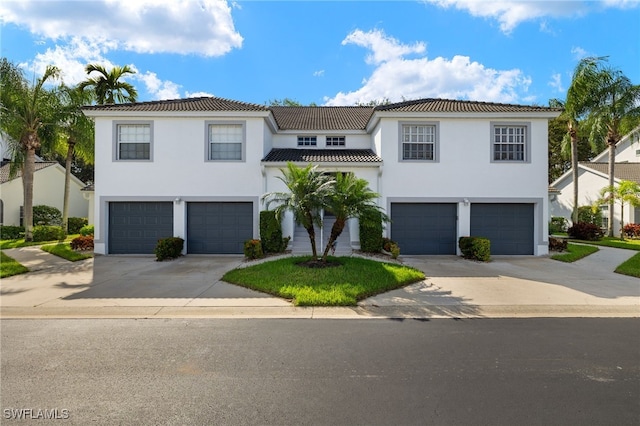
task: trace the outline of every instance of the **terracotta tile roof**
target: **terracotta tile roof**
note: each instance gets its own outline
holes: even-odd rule
[[[21,171],[22,170],[18,169],[14,177],[10,177],[10,162],[3,162],[3,164],[0,168],[0,183],[4,183],[21,177]],[[53,165],[58,164],[57,162],[45,162],[35,162],[35,170],[36,172],[43,169]]]
[[[615,163],[614,173],[616,179],[633,181],[639,183],[640,183],[640,163]],[[580,165],[604,174],[608,176],[608,163],[604,162],[579,162]]]
[[[289,148],[285,149],[272,149],[265,157],[262,162],[288,162],[321,163],[331,162],[350,163],[382,163],[382,159],[369,149],[348,149],[344,150],[336,149],[294,149]]]
[[[375,111],[408,112],[495,112],[499,113],[512,112],[561,112],[561,108],[554,108],[539,106],[534,106],[494,103],[459,100],[437,99],[429,98],[377,106]]]
[[[213,97],[201,97],[193,98],[157,101],[133,103],[97,105],[86,106],[81,109],[86,110],[115,111],[122,112],[174,112],[178,111],[182,112],[193,111],[269,111],[268,107],[260,105]]]
[[[279,107],[269,107],[280,130],[364,130],[369,122],[374,110],[372,107],[358,107],[354,106],[338,107]]]

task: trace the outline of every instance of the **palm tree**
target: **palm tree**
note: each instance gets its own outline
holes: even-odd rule
[[[621,232],[621,239],[624,239],[624,206],[628,204],[636,207],[640,206],[640,186],[638,183],[631,181],[623,180],[616,186],[607,186],[600,191],[600,199],[595,202],[592,209],[597,209],[600,204],[619,202],[621,206],[621,220],[620,224]],[[609,227],[611,227],[612,220],[612,216],[610,216]]]
[[[136,102],[137,98],[137,92],[133,85],[120,80],[127,74],[135,74],[135,71],[131,69],[128,65],[121,67],[116,65],[108,72],[104,66],[97,64],[88,64],[85,68],[86,73],[90,76],[94,71],[99,74],[94,77],[90,77],[79,85],[80,90],[84,90],[89,86],[95,94],[97,103],[101,105],[104,104],[109,104],[129,102]]]
[[[66,234],[68,230],[69,205],[71,172],[71,168],[74,157],[78,157],[82,159],[87,163],[92,164],[94,155],[94,125],[92,121],[81,112],[80,107],[89,104],[93,97],[89,92],[84,91],[77,86],[72,88],[62,84],[59,92],[62,105],[59,122],[61,126],[61,137],[58,142],[58,147],[59,151],[64,152],[66,157],[65,166],[65,182],[63,208],[62,216],[63,222],[63,228]]]
[[[2,103],[0,119],[3,133],[13,146],[14,159],[22,163],[22,173],[24,197],[24,215],[25,241],[33,241],[33,185],[36,151],[41,148],[43,140],[49,142],[54,140],[56,130],[54,113],[58,109],[57,98],[53,92],[45,89],[44,85],[50,80],[58,77],[59,71],[56,67],[48,66],[43,75],[32,85],[27,84],[24,80],[14,80],[11,85],[4,86],[6,76],[2,76],[3,84],[2,90],[8,91],[2,97]]]
[[[619,70],[604,65],[606,58],[585,58],[589,81],[588,85],[590,89],[587,102],[588,114],[585,124],[589,131],[589,141],[605,141],[609,151],[608,167],[609,181],[609,187],[614,188],[615,172],[615,147],[622,137],[621,132],[621,125],[624,120],[634,120],[640,117],[640,85],[635,85]],[[609,211],[608,236],[613,236],[613,226],[614,198],[609,198]]]
[[[354,174],[350,173],[337,173],[335,179],[331,192],[325,200],[324,208],[332,212],[335,217],[335,221],[332,227],[330,237],[324,250],[322,261],[326,262],[329,251],[342,232],[348,219],[360,217],[363,214],[373,210],[381,211],[381,208],[374,202],[380,195],[370,190],[368,183],[365,179],[356,178]],[[386,215],[383,214],[383,220],[387,220]]]
[[[273,192],[265,194],[262,199],[267,201],[267,208],[273,203],[277,203],[276,214],[280,218],[285,211],[292,211],[295,223],[303,226],[308,234],[312,249],[313,261],[318,258],[316,245],[314,224],[321,227],[322,223],[320,213],[331,190],[334,180],[329,176],[318,171],[316,166],[310,164],[303,169],[289,162],[286,169],[281,169],[282,176],[277,176],[286,186],[290,192]]]

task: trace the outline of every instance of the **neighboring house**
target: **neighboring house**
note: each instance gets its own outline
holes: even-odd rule
[[[35,165],[34,180],[33,205],[46,205],[55,207],[62,211],[63,207],[65,174],[65,168],[56,162],[44,161],[36,161]],[[14,176],[10,178],[10,162],[3,160],[0,170],[0,223],[4,225],[22,225],[22,208],[24,200],[23,183],[20,170]],[[89,198],[83,196],[81,189],[86,185],[72,174],[69,210],[69,217],[88,217]]]
[[[313,163],[326,172],[350,172],[368,181],[371,189],[380,194],[379,204],[392,219],[384,234],[398,242],[403,254],[459,254],[457,243],[460,236],[476,235],[491,238],[492,254],[544,255],[548,253],[548,229],[547,162],[548,120],[559,115],[560,110],[544,107],[434,99],[416,100],[374,107],[270,107],[217,98],[195,98],[189,99],[84,107],[84,113],[95,120],[95,252],[106,254],[152,253],[158,238],[176,236],[186,239],[185,253],[242,253],[243,241],[259,237],[259,211],[266,209],[260,197],[269,192],[286,190],[279,176],[289,160],[301,166]],[[283,235],[308,242],[307,233],[297,233],[291,215],[283,217]],[[348,248],[359,249],[358,222],[352,219],[345,230]]]
[[[580,162],[578,166],[578,187],[579,195],[578,202],[579,206],[592,206],[600,197],[600,191],[609,185],[608,168],[608,149],[606,149],[589,162]],[[634,181],[640,184],[640,145],[638,138],[640,127],[638,127],[623,137],[616,146],[616,162],[614,170],[614,180],[617,185],[622,180]],[[572,170],[570,169],[550,185],[556,192],[549,191],[550,203],[550,217],[565,217],[570,224],[573,204],[573,183]],[[624,223],[640,223],[640,209],[625,205]],[[614,215],[613,230],[615,235],[620,235],[621,207],[616,201],[614,208]],[[607,228],[609,218],[608,205],[602,204],[600,208],[604,221],[603,228]]]

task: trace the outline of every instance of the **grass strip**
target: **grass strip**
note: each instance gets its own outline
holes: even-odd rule
[[[226,273],[222,278],[224,281],[277,296],[292,300],[295,306],[355,306],[359,300],[425,279],[423,272],[407,266],[352,257],[329,257],[328,261],[339,262],[337,267],[313,268],[297,265],[310,259],[308,256],[286,258],[266,262],[244,268],[235,269]]]
[[[30,270],[3,252],[0,252],[0,278],[4,278],[16,275],[25,273]]]
[[[40,248],[47,252],[57,256],[73,262],[93,257],[91,254],[78,252],[72,249],[71,248],[69,243],[60,243],[56,244],[44,245]]]
[[[610,247],[617,248],[640,251],[640,239],[628,240],[622,240],[616,237],[603,237],[601,240],[597,241],[569,240],[576,242],[593,245]]]
[[[627,275],[640,278],[640,253],[637,253],[629,259],[618,266],[615,270],[616,273]]]
[[[569,263],[574,262],[587,256],[599,250],[598,247],[587,245],[576,244],[568,243],[567,248],[567,252],[563,253],[556,254],[551,256],[552,259],[560,261]]]
[[[73,234],[68,236],[63,240],[58,240],[39,242],[27,242],[23,239],[9,240],[0,240],[0,249],[8,249],[25,247],[32,246],[38,246],[44,244],[60,242],[69,242],[75,238],[79,236],[79,234]]]

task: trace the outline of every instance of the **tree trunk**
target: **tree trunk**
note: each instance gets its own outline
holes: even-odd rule
[[[577,223],[578,219],[578,198],[579,194],[578,189],[578,150],[577,131],[571,123],[569,125],[569,129],[571,140],[571,164],[572,168],[573,190],[573,201],[572,222],[573,224]]]
[[[328,253],[331,248],[333,244],[341,234],[346,224],[346,220],[337,217],[333,225],[331,230],[331,234],[323,253],[322,260],[324,262],[326,262],[328,255]]]
[[[68,232],[69,200],[70,194],[71,167],[75,144],[75,140],[74,142],[70,137],[67,142],[68,146],[65,167],[65,177],[64,196],[63,203],[62,222],[62,226],[65,234],[69,233]]]
[[[35,148],[26,149],[26,155],[25,162],[22,169],[23,187],[24,200],[23,203],[23,223],[25,230],[25,241],[33,241],[33,190],[35,163]]]
[[[312,216],[309,212],[306,216],[307,216],[307,223],[310,225],[304,225],[305,229],[307,230],[312,248],[312,252],[313,260],[317,260],[318,256],[317,253],[314,224]]]
[[[614,183],[615,177],[614,173],[615,171],[615,159],[616,151],[615,153],[616,146],[615,141],[608,139],[609,147],[609,162],[608,166],[609,182],[609,186],[613,192],[615,181]],[[607,230],[607,234],[610,238],[614,236],[613,230],[614,214],[614,197],[610,197],[609,201],[608,210],[609,217]]]

